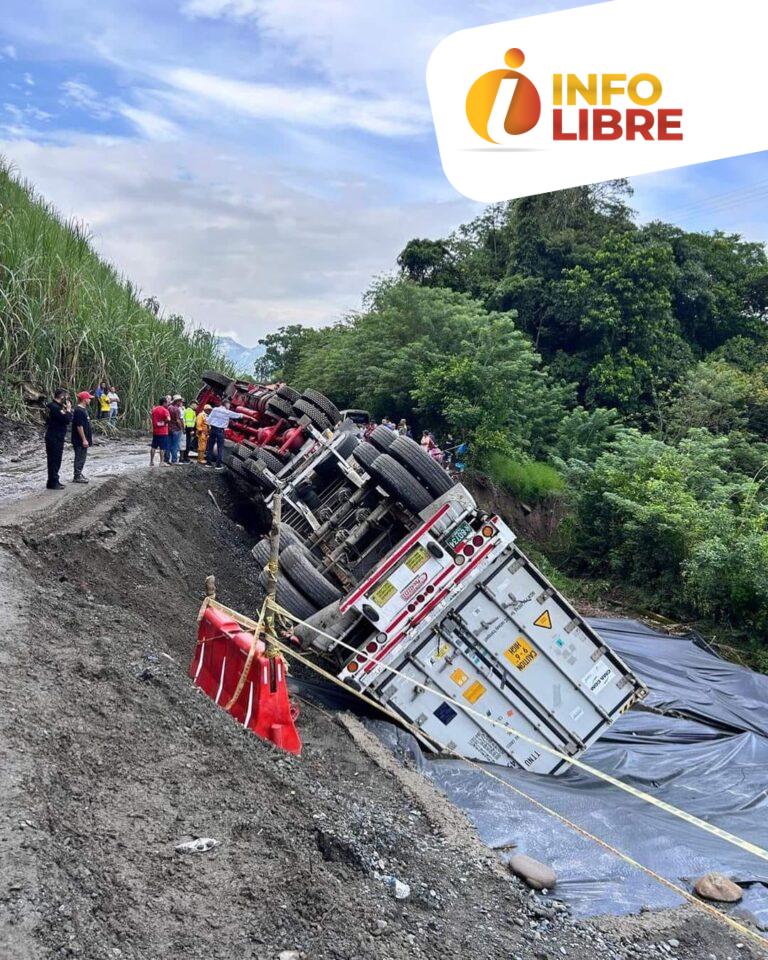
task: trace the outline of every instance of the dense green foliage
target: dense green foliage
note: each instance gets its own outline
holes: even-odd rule
[[[20,417],[26,413],[21,386],[26,383],[49,395],[58,385],[74,390],[93,389],[103,378],[118,389],[128,424],[142,426],[153,403],[162,393],[178,391],[192,397],[199,390],[201,373],[205,368],[226,366],[218,354],[213,335],[203,330],[188,331],[181,316],[159,317],[156,301],[140,301],[136,291],[94,253],[81,226],[64,222],[5,166],[0,165],[0,403],[4,412]]]
[[[636,224],[627,203],[628,186],[621,182],[534,197],[494,206],[445,240],[412,239],[398,257],[399,275],[375,285],[360,312],[323,331],[294,326],[267,337],[261,377],[283,376],[297,386],[314,385],[344,405],[367,407],[377,417],[387,415],[434,429],[439,439],[469,440],[471,464],[528,502],[560,496],[569,511],[549,554],[568,570],[633,586],[666,613],[716,618],[765,634],[768,630],[768,261],[763,245],[720,233],[690,233],[665,223]]]

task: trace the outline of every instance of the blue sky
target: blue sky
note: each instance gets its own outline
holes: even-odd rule
[[[169,311],[180,312],[194,322],[233,334],[247,346],[284,323],[326,324],[357,308],[372,278],[392,270],[398,251],[411,236],[442,236],[481,209],[455,193],[441,172],[428,107],[423,74],[429,53],[440,39],[455,29],[572,6],[568,2],[424,0],[314,0],[5,0],[0,35],[0,152],[64,214],[86,221],[99,251]],[[691,229],[725,229],[762,241],[768,239],[768,166],[765,153],[636,179],[634,204],[641,218],[665,217]]]

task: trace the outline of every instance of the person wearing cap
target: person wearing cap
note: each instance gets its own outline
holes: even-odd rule
[[[78,402],[74,410],[72,418],[72,431],[71,436],[74,455],[74,483],[88,483],[89,481],[83,476],[83,472],[88,450],[92,442],[92,434],[88,406],[94,396],[87,391],[83,391],[77,394]]]
[[[193,448],[196,431],[196,414],[195,409],[191,406],[184,406],[183,413],[183,417],[186,439],[186,447],[182,459],[186,463],[190,463],[190,454]]]
[[[224,399],[221,404],[210,411],[205,417],[210,431],[206,452],[206,461],[209,466],[213,466],[214,449],[216,449],[216,469],[223,469],[223,456],[225,433],[231,419],[240,419],[244,415],[230,409],[230,403],[229,399]]]
[[[211,404],[205,404],[203,410],[197,415],[195,423],[197,444],[197,461],[198,465],[204,465],[206,461],[206,453],[208,441],[209,431],[207,420],[207,415],[212,409]]]
[[[169,422],[168,447],[165,452],[165,462],[170,463],[175,465],[179,463],[179,456],[181,440],[184,429],[183,411],[184,407],[182,398],[180,394],[173,395],[171,404],[168,408],[170,418]]]
[[[48,476],[47,489],[52,490],[58,490],[65,489],[59,477],[66,437],[67,429],[72,420],[71,404],[67,390],[60,388],[54,392],[53,399],[47,403],[48,416],[45,437]]]

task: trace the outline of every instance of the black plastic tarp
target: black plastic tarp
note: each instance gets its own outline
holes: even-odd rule
[[[718,658],[691,638],[668,637],[634,621],[594,620],[593,624],[608,643],[650,687],[645,706],[664,711],[664,716],[640,707],[625,713],[582,758],[589,764],[763,848],[768,848],[768,678]],[[379,720],[368,722],[393,749],[407,751],[450,799],[470,816],[483,840],[503,856],[512,848],[552,864],[558,876],[557,893],[579,915],[637,912],[643,906],[656,908],[679,904],[680,898],[669,889],[545,813],[504,786],[458,760],[425,758],[412,737]],[[745,885],[745,897],[738,909],[745,909],[763,925],[768,927],[768,862],[699,829],[574,767],[558,777],[543,777],[504,767],[485,765],[496,774],[656,872],[688,889],[695,878],[714,869]]]

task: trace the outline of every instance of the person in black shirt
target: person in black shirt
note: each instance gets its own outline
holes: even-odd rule
[[[71,404],[66,390],[60,388],[55,391],[53,399],[47,403],[48,417],[45,438],[48,477],[47,484],[47,490],[59,490],[65,488],[59,478],[67,429],[72,419]]]
[[[88,451],[92,441],[92,436],[90,420],[88,412],[88,404],[93,397],[87,390],[77,394],[78,403],[74,411],[72,421],[72,443],[74,451],[74,483],[86,483],[90,482],[82,474]]]

